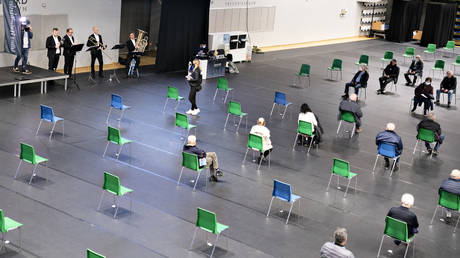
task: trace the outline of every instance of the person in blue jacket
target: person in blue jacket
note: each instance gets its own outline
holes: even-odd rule
[[[377,134],[376,139],[376,145],[378,146],[382,143],[390,144],[395,146],[395,152],[396,156],[402,155],[401,154],[403,150],[403,144],[401,138],[395,131],[396,127],[394,123],[388,123],[385,130]],[[385,164],[385,169],[388,169],[390,166],[389,158],[385,157],[384,156]],[[397,168],[397,163],[395,166],[395,171]]]

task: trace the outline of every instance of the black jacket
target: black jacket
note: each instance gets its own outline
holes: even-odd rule
[[[47,56],[50,57],[54,57],[56,54],[56,45],[53,36],[53,34],[46,39],[46,48],[48,49]],[[57,36],[58,41],[61,42],[61,37],[59,36]],[[60,51],[57,55],[61,55],[61,48]]]
[[[419,97],[423,94],[428,98],[433,99],[433,88],[431,85],[427,85],[424,83],[422,83],[414,89],[414,95],[418,97]]]
[[[191,87],[200,87],[202,82],[202,77],[200,68],[198,66],[198,68],[191,72],[190,76],[192,77],[188,82]]]
[[[449,179],[445,179],[441,184],[439,190],[443,190],[448,192],[454,194],[460,195],[460,181],[459,179],[447,178]]]
[[[430,119],[427,118],[423,120],[417,125],[417,133],[421,127],[422,128],[433,131],[435,136],[436,141],[441,141],[441,129],[440,124]]]
[[[456,89],[457,82],[456,77],[452,76],[453,77],[449,78],[446,75],[441,82],[440,87],[441,89],[454,90]]]
[[[396,65],[391,65],[391,63],[387,65],[383,72],[383,75],[387,75],[395,80],[395,83],[397,83],[399,75],[400,70],[398,66]]]
[[[95,34],[91,34],[88,38],[86,46],[89,47],[93,47],[98,46],[97,43],[97,41],[94,35]],[[98,34],[99,38],[99,44],[102,45],[103,45],[102,35]],[[96,53],[94,52],[101,51],[97,48],[93,48],[92,50],[91,48],[91,53]]]
[[[387,215],[388,216],[402,221],[407,223],[408,231],[408,237],[412,237],[414,234],[414,229],[418,229],[419,225],[418,223],[417,216],[411,211],[407,208],[402,206],[398,207],[394,207],[390,209]]]
[[[206,152],[203,150],[195,146],[184,145],[183,150],[185,152],[197,155],[199,159],[200,158],[205,158],[206,156]]]
[[[66,56],[71,56],[75,55],[75,52],[73,51],[71,51],[72,43],[68,35],[66,34],[63,38],[63,49],[64,47],[63,55]],[[75,42],[73,35],[72,37],[72,41]]]
[[[361,87],[365,88],[367,87],[367,83],[369,76],[368,72],[366,70],[362,76],[361,76],[359,84],[361,85]],[[359,75],[362,71],[358,71],[354,76],[352,80],[352,83],[356,83],[356,79],[357,79]]]
[[[131,40],[130,38],[126,43],[127,48],[129,53],[131,53],[135,51],[135,46]]]
[[[413,60],[409,68],[409,72],[410,71],[414,72],[420,76],[423,76],[423,61]]]

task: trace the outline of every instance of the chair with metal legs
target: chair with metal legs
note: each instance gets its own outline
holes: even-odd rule
[[[393,163],[391,167],[390,177],[391,177],[394,171],[396,165],[400,157],[400,155],[396,155],[396,146],[392,144],[384,143],[380,143],[378,147],[378,150],[376,158],[372,172],[374,175],[377,163],[380,156],[384,158],[393,159]]]
[[[118,127],[119,127],[125,111],[126,110],[130,109],[132,107],[124,105],[123,102],[122,97],[116,94],[112,94],[111,96],[111,100],[110,109],[106,120],[106,124],[110,123],[109,122],[109,120],[112,110],[113,109],[117,109],[121,111],[120,117],[116,120],[118,120]]]
[[[304,121],[300,120],[298,123],[298,127],[296,136],[294,141],[293,148],[294,151],[295,147],[295,146],[297,142],[299,135],[302,136],[302,143],[304,137],[308,139],[309,138],[310,138],[310,142],[307,153],[309,153],[314,140],[315,135],[313,132],[313,126],[311,123]]]
[[[280,106],[284,106],[284,112],[281,114],[282,118],[283,119],[284,119],[287,109],[292,103],[291,102],[287,102],[287,98],[285,93],[283,93],[276,91],[275,94],[274,101],[270,114],[270,119],[272,116],[273,112],[276,105]]]
[[[175,121],[175,127],[179,127],[187,130],[187,137],[185,137],[185,141],[186,141],[191,129],[195,128],[195,137],[197,133],[197,126],[189,123],[188,118],[188,116],[184,114],[176,112]]]
[[[343,121],[350,123],[353,125],[353,128],[351,132],[350,133],[350,138],[352,138],[355,132],[356,128],[356,121],[353,113],[351,112],[346,111],[342,111],[340,117],[340,121],[337,130],[336,135],[338,135]]]
[[[198,181],[202,171],[208,167],[204,166],[200,167],[198,156],[195,154],[190,153],[186,152],[182,152],[182,166],[179,178],[178,177],[177,185],[179,185],[180,181],[184,168],[187,168],[196,172],[197,172],[197,176],[194,184],[193,191],[195,191],[196,187]],[[208,177],[206,173],[205,174],[205,189],[207,186]]]
[[[301,196],[296,195],[292,193],[292,190],[290,185],[286,183],[276,180],[274,180],[274,185],[273,189],[272,196],[267,213],[267,217],[269,216],[273,201],[275,198],[280,200],[286,202],[290,203],[290,207],[288,215],[285,224],[289,224],[288,223],[292,210],[293,206],[296,201],[301,199]],[[300,207],[300,200],[299,203],[299,211],[301,210]]]
[[[193,235],[191,243],[189,249],[192,249],[198,229],[201,229],[205,231],[213,234],[216,235],[216,236],[210,256],[210,258],[212,258],[213,255],[216,247],[217,242],[221,233],[225,230],[229,228],[229,226],[222,224],[218,223],[217,221],[216,214],[212,212],[198,207],[197,210],[197,219],[195,225],[196,226]]]
[[[339,72],[342,80],[342,60],[340,59],[334,59],[332,64],[333,65],[329,67],[328,66],[327,71],[330,72],[330,77],[332,81],[332,72],[337,72],[336,79],[337,81]]]
[[[0,230],[2,234],[2,237],[0,245],[0,251],[4,248],[6,249],[5,243],[6,239],[5,239],[8,232],[13,230],[18,229],[19,239],[19,250],[21,250],[21,227],[24,225],[12,219],[4,216],[4,213],[2,209],[0,209]]]
[[[45,105],[40,105],[41,109],[41,114],[40,121],[38,127],[36,131],[36,135],[38,135],[39,130],[43,121],[48,122],[53,124],[52,129],[51,129],[49,138],[51,139],[52,136],[57,122],[62,121],[62,130],[63,128],[62,134],[64,137],[64,119],[60,117],[55,116],[54,113],[53,108]]]
[[[434,131],[428,129],[422,128],[420,128],[417,135],[417,140],[415,146],[414,145],[413,155],[415,155],[417,147],[420,141],[421,142],[426,142],[430,144],[435,143],[435,140]],[[433,155],[433,150],[430,154],[430,159],[431,159]],[[422,146],[420,149],[421,152],[425,152],[423,151],[422,150]]]
[[[221,90],[225,92],[226,94],[224,100],[224,104],[225,104],[229,94],[233,89],[228,87],[228,81],[226,78],[222,77],[221,76],[218,80],[216,89],[215,94],[213,100],[214,103],[216,98],[216,97],[219,90]]]
[[[350,166],[349,162],[336,158],[334,158],[333,162],[332,171],[328,185],[326,191],[328,191],[331,181],[333,176],[337,176],[337,188],[340,189],[340,185],[339,178],[342,177],[348,179],[348,183],[344,194],[344,197],[346,197],[349,187],[351,181],[354,177],[356,178],[354,190],[356,194],[357,182],[357,176],[359,175],[350,171]]]
[[[104,152],[102,156],[104,159],[107,150],[110,143],[113,143],[120,146],[120,147],[116,155],[118,161],[123,145],[128,143],[132,143],[132,141],[122,137],[121,136],[120,130],[109,126],[108,127],[107,144],[105,148]]]
[[[103,189],[98,206],[97,210],[99,211],[103,201],[104,193],[107,192],[113,195],[114,199],[115,211],[113,217],[115,219],[118,212],[119,207],[117,204],[117,198],[133,192],[133,190],[128,188],[121,185],[119,177],[114,175],[107,172],[104,172],[104,183],[102,189]],[[132,199],[130,196],[130,210],[129,208],[130,214],[132,211]]]
[[[450,193],[446,191],[442,190],[439,190],[439,194],[438,205],[437,205],[431,220],[430,225],[432,225],[436,214],[439,207],[440,207],[442,212],[441,212],[443,215],[444,209],[448,209],[450,210],[458,213],[458,218],[454,228],[453,233],[455,233],[457,227],[460,220],[460,196],[457,194]]]
[[[395,219],[391,217],[387,216],[385,220],[386,222],[384,233],[382,237],[377,256],[377,258],[379,257],[384,239],[386,237],[388,237],[406,243],[406,247],[404,257],[405,258],[410,244],[411,243],[413,242],[413,257],[415,257],[415,233],[412,237],[408,237],[408,230],[407,223],[400,220]]]
[[[177,103],[174,109],[174,110],[178,110],[177,109],[180,103],[180,101],[184,99],[184,97],[179,96],[178,91],[178,89],[174,87],[168,86],[168,89],[166,99],[163,110],[163,114],[164,113],[169,99],[176,101]]]
[[[294,74],[295,78],[294,76],[293,86],[297,86],[297,82],[299,82],[299,84],[302,84],[303,78],[307,78],[308,80],[308,86],[310,87],[311,85],[310,80],[311,82],[311,77],[310,73],[311,67],[309,64],[302,64],[299,72]]]
[[[249,150],[252,150],[254,155],[254,151],[259,152],[261,156],[258,166],[257,170],[259,170],[262,162],[264,158],[264,154],[263,156],[265,150],[263,148],[263,140],[261,136],[253,134],[249,134],[247,149],[245,153],[242,165],[244,165],[246,160],[247,154]],[[270,167],[271,155],[271,153],[269,153],[268,158],[269,163],[269,167]]]
[[[21,142],[20,145],[20,150],[21,148],[20,155],[20,162],[15,173],[14,179],[16,179],[19,172],[22,161],[24,161],[33,165],[35,165],[34,166],[31,177],[30,176],[29,184],[31,184],[34,177],[38,174],[38,170],[37,169],[39,164],[48,161],[48,159],[42,157],[35,154],[34,147],[30,145]]]
[[[228,112],[224,126],[224,131],[226,128],[226,126],[230,115],[232,115],[240,118],[239,121],[236,131],[237,134],[243,117],[246,117],[246,130],[247,128],[247,123],[248,125],[247,117],[248,114],[241,111],[241,104],[237,102],[233,101],[229,101]]]
[[[87,249],[87,258],[106,258],[106,256],[104,256],[93,251],[89,249]]]

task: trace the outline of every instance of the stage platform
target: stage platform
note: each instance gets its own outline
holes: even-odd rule
[[[51,80],[65,80],[64,85],[64,89],[67,90],[67,80],[69,76],[64,74],[34,66],[29,66],[29,70],[33,73],[28,75],[13,72],[13,66],[8,67],[0,67],[0,87],[5,86],[13,86],[14,97],[21,97],[21,91],[22,85],[36,83],[40,83],[41,93],[42,94],[47,92],[47,82]]]

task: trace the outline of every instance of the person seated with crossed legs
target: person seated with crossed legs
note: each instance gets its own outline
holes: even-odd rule
[[[360,88],[366,88],[369,75],[367,71],[367,67],[366,65],[362,65],[360,70],[356,73],[351,81],[351,82],[346,83],[344,92],[345,94],[341,97],[344,99],[348,99],[349,95],[349,87],[354,87],[354,92],[357,96]]]
[[[187,140],[187,144],[183,147],[183,151],[189,153],[191,153],[197,155],[199,159],[204,158],[206,158],[206,166],[209,166],[210,172],[210,181],[212,181],[217,182],[218,180],[216,176],[223,176],[223,172],[219,169],[218,162],[217,154],[214,152],[206,152],[196,146],[196,136],[192,135],[189,135]],[[200,168],[204,167],[205,166],[200,166]]]

